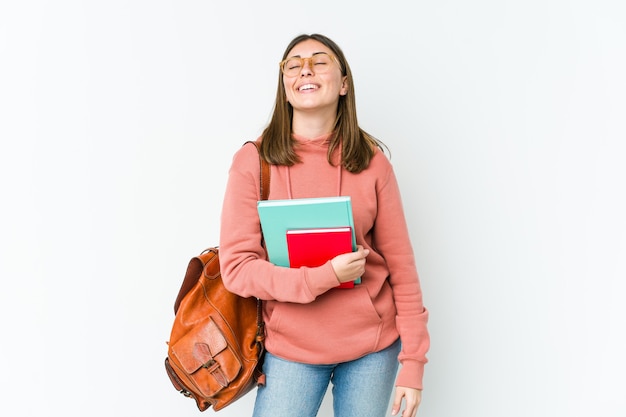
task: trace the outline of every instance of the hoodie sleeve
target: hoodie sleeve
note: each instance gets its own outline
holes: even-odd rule
[[[258,154],[254,146],[244,146],[234,155],[230,170],[222,207],[220,230],[220,263],[223,282],[228,290],[245,297],[253,296],[265,300],[273,300],[297,303],[310,303],[318,296],[336,286],[338,282],[330,261],[320,267],[294,269],[276,266],[266,260],[266,254],[261,242],[262,236],[257,209],[257,202],[260,198],[259,183],[260,179]]]
[[[385,259],[389,272],[389,281],[393,291],[395,305],[397,313],[396,324],[402,343],[402,348],[399,358],[402,366],[395,385],[421,389],[424,366],[427,361],[426,356],[430,344],[429,335],[427,328],[428,312],[423,303],[420,284],[414,256],[397,181],[391,165],[387,164],[387,173],[377,189],[377,215],[374,230],[374,244],[377,250]]]

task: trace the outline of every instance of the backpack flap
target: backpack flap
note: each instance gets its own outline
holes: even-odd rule
[[[228,347],[226,339],[214,321],[209,317],[204,323],[196,326],[186,335],[170,347],[172,355],[201,392],[204,396],[211,396],[220,391],[236,378],[242,368],[242,364]]]

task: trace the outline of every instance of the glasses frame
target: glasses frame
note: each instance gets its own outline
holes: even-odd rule
[[[341,65],[337,57],[331,54],[324,52],[320,52],[315,54],[310,57],[305,58],[296,56],[287,58],[281,61],[279,65],[281,72],[286,76],[291,77],[296,76],[303,69],[305,65],[305,61],[308,61],[308,65],[311,71],[315,74],[314,65],[313,67],[312,61],[315,57],[321,55],[325,55],[331,58],[331,59],[339,68],[341,71]],[[293,75],[286,74],[285,65],[288,61],[295,59],[300,60],[301,66],[298,72]],[[324,73],[328,71],[324,71],[320,73]]]

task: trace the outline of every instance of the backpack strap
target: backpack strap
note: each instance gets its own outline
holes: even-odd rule
[[[261,138],[256,141],[248,141],[243,144],[253,143],[257,149],[259,153],[260,169],[260,194],[262,200],[267,200],[269,195],[270,185],[270,175],[271,170],[270,168],[270,164],[261,157],[260,148],[261,142],[260,144]]]
[[[260,168],[260,194],[262,200],[267,200],[269,195],[270,185],[270,164],[262,158],[260,150],[261,139],[254,141],[248,141],[245,143],[253,143],[257,149],[259,154]],[[259,357],[262,357],[264,353],[265,325],[263,318],[263,313],[262,311],[263,303],[261,299],[257,297],[257,323],[256,342],[259,347],[260,351]],[[258,385],[265,385],[265,375],[261,373],[258,377]],[[263,236],[262,238],[262,243],[265,247]]]

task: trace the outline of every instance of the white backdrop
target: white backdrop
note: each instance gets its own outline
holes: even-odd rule
[[[162,367],[173,314],[172,305],[189,257],[218,241],[218,219],[230,158],[237,148],[260,133],[272,110],[279,60],[285,46],[298,33],[322,32],[339,42],[354,69],[360,124],[387,144],[401,185],[430,318],[432,341],[420,417],[626,416],[625,381],[624,280],[626,276],[625,166],[626,112],[626,11],[622,0],[498,0],[410,2],[238,0],[234,2],[145,0],[73,1],[4,1],[0,7],[0,180],[2,200],[0,226],[0,330],[1,334],[0,411],[10,416],[198,416],[193,403],[175,392]],[[253,394],[218,414],[225,417],[250,415]],[[332,415],[327,401],[320,416]]]

